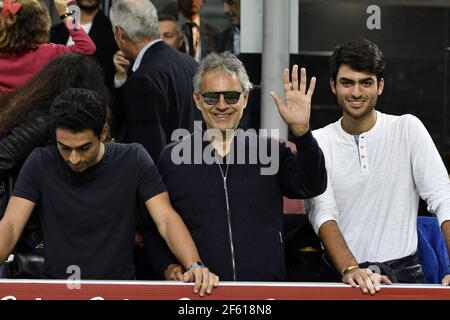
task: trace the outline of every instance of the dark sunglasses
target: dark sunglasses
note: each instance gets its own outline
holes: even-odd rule
[[[227,104],[234,104],[238,102],[240,98],[240,96],[242,92],[234,91],[226,91],[224,92],[208,92],[201,94],[203,97],[206,104],[210,105],[214,105],[218,103],[220,99],[220,95],[224,95],[224,99]]]

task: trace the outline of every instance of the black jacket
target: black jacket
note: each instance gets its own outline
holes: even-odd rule
[[[106,86],[111,90],[113,89],[115,70],[113,62],[113,55],[119,50],[115,41],[114,38],[111,22],[100,9],[93,19],[92,26],[88,34],[96,46],[97,49],[93,57],[99,64],[103,70],[105,79]],[[50,39],[51,42],[59,44],[66,44],[69,37],[69,33],[63,23],[56,25],[51,28]]]
[[[0,218],[6,209],[7,202],[11,193],[12,185],[22,165],[34,148],[46,145],[50,136],[50,127],[48,110],[35,111],[26,117],[10,130],[8,134],[0,138]]]
[[[235,54],[234,49],[234,27],[229,27],[222,32],[217,35],[215,40],[216,44],[216,48],[217,52],[220,52],[229,51]]]
[[[42,146],[46,145],[50,135],[50,128],[48,111],[35,111],[17,124],[16,126],[12,128],[8,134],[0,138],[0,179],[4,178],[10,174],[18,170],[31,152],[36,147]]]
[[[235,139],[235,150],[239,149],[238,145],[245,145],[247,164],[240,164],[236,161],[228,167],[227,181],[228,203],[230,209],[227,213],[227,199],[224,187],[224,180],[218,164],[176,164],[181,149],[193,151],[186,157],[194,161],[193,143],[196,139],[202,141],[202,135],[195,137],[195,133],[178,143],[170,145],[160,155],[159,169],[168,190],[174,208],[180,214],[190,231],[198,249],[202,260],[211,271],[219,275],[221,280],[230,281],[280,281],[285,279],[286,273],[284,259],[283,228],[283,195],[292,198],[308,198],[316,196],[325,191],[327,183],[323,153],[309,131],[306,135],[295,139],[298,152],[296,156],[284,144],[249,133],[245,133],[245,142],[241,140],[243,133]],[[264,166],[260,158],[253,165],[249,152],[257,143],[260,147],[266,144],[279,161],[279,169],[274,175],[264,175],[261,170]],[[174,260],[165,260],[160,249],[156,247],[154,260],[158,260],[166,266]],[[150,248],[157,242],[145,241]],[[203,142],[203,150],[208,147],[209,142]],[[276,144],[279,148],[278,152],[273,148]],[[222,169],[225,174],[226,168],[223,164]]]
[[[142,144],[156,162],[162,149],[171,141],[171,133],[178,128],[183,128],[193,133],[193,124],[194,118],[198,119],[200,114],[196,107],[192,96],[193,90],[192,78],[195,73],[197,64],[193,58],[170,47],[162,41],[151,46],[144,54],[139,68],[129,77],[124,85],[120,90],[120,110],[116,110],[116,114],[124,120],[118,138],[119,142],[130,143],[136,142]]]

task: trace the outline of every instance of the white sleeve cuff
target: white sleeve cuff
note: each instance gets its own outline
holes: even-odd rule
[[[116,78],[116,75],[114,78],[114,84],[115,88],[119,88],[123,86],[127,79],[127,77],[124,77],[126,78],[120,80]]]
[[[442,223],[448,220],[450,220],[450,202],[449,204],[447,200],[446,202],[440,204],[438,209],[436,213],[437,218],[438,218],[440,228],[442,225]]]
[[[308,218],[317,236],[318,234],[319,236],[319,230],[322,224],[328,221],[335,221],[337,224],[337,220],[335,216],[331,214],[322,214],[319,216],[312,217],[312,216],[308,214]]]

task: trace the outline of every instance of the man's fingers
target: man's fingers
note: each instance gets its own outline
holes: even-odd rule
[[[372,278],[372,282],[376,291],[378,292],[381,288],[381,276],[378,274],[375,273],[371,276],[370,277]]]
[[[375,286],[373,282],[375,281],[374,277],[371,275],[370,275],[361,278],[363,279],[366,286],[368,290],[371,295],[375,294],[376,292]]]
[[[450,276],[449,274],[447,275],[443,278],[441,283],[443,284],[441,285],[448,286],[450,285]]]
[[[392,283],[391,281],[387,276],[383,275],[384,276],[380,276],[380,282],[386,284],[391,285]]]
[[[189,271],[187,273],[186,271],[183,275],[183,280],[181,281],[186,282],[192,282],[193,280]]]
[[[194,293],[199,294],[202,298],[205,294],[211,294],[213,289],[219,285],[219,277],[213,273],[207,268],[196,268],[186,272],[182,276],[184,282],[194,282]]]
[[[291,90],[291,84],[289,78],[289,69],[285,68],[283,72],[284,89],[285,92],[287,92]]]
[[[211,275],[209,272],[208,268],[201,268],[202,274],[202,279],[200,292],[200,296],[204,296],[208,289],[209,289],[209,293],[211,292],[212,288],[213,287],[209,288],[210,284],[210,279]]]
[[[125,54],[120,50],[118,50],[114,55],[118,57],[125,57]]]
[[[178,270],[175,270],[174,274],[174,278],[176,278],[173,280],[181,281],[185,280],[183,278],[183,274],[181,270],[180,269],[176,269]]]
[[[310,83],[309,90],[308,88],[307,95],[308,97],[312,97],[312,95],[313,95],[316,83],[316,77],[312,77]]]
[[[355,280],[360,287],[361,291],[365,294],[366,294],[368,293],[368,289],[364,279],[359,275],[358,274],[355,278]]]
[[[122,57],[118,56],[120,57],[116,57],[116,61],[122,64],[129,64],[129,62],[126,58]]]
[[[298,74],[298,65],[295,64],[292,68],[292,72],[291,76],[292,80],[290,88],[290,90],[297,90],[299,89]]]
[[[301,68],[300,74],[301,72],[300,79],[300,85],[299,89],[302,94],[306,93],[306,70],[305,68]]]
[[[190,271],[194,274],[194,293],[198,293],[202,285],[202,274],[200,270],[200,268],[196,268]]]
[[[200,296],[204,296],[205,292],[207,294],[211,294],[213,289],[214,288],[218,286],[219,282],[219,277],[213,273],[211,272],[210,272],[208,268],[202,268],[201,271],[202,283],[199,294]]]
[[[348,280],[348,284],[352,286],[353,288],[357,287],[357,283],[355,282],[353,278],[349,278]]]
[[[207,294],[211,294],[214,287],[218,287],[216,285],[216,275],[212,273],[210,273],[208,286],[207,287],[206,292]]]
[[[164,275],[167,280],[178,281],[185,281],[185,276],[184,278],[183,272],[184,268],[181,265],[177,264],[170,264],[165,271]],[[186,281],[189,281],[189,277],[188,277]]]
[[[114,58],[114,61],[119,64],[127,66],[130,64],[129,60],[124,57],[122,57],[118,56]]]
[[[346,275],[342,278],[343,282],[351,284],[353,288],[356,286],[355,281],[365,295],[370,292],[371,296],[375,294],[381,289],[381,283],[391,284],[391,282],[387,276],[383,276],[377,273],[375,273],[369,269],[355,269],[351,271]]]
[[[214,286],[215,288],[218,287],[219,283],[219,276],[215,275],[214,276]]]
[[[114,54],[113,59],[114,60],[123,64],[124,63],[129,64],[130,62],[123,52],[119,50]]]

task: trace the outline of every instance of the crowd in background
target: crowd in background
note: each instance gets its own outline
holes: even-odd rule
[[[375,111],[376,102],[384,87],[384,57],[380,49],[370,41],[361,39],[336,47],[330,59],[330,87],[343,111],[343,119],[313,133],[309,124],[311,102],[316,80],[296,65],[284,71],[284,97],[271,93],[280,115],[289,128],[292,140],[290,146],[246,133],[241,142],[238,127],[251,128],[241,120],[247,107],[257,108],[250,98],[252,86],[244,64],[240,60],[240,0],[223,0],[223,11],[230,23],[222,32],[203,21],[200,14],[205,0],[180,0],[168,3],[158,12],[149,0],[114,0],[108,16],[100,9],[100,0],[77,0],[76,5],[65,0],[53,0],[61,23],[51,26],[49,12],[40,0],[6,0],[2,2],[0,22],[0,215],[5,217],[0,225],[5,240],[0,245],[0,259],[15,248],[15,263],[7,275],[17,277],[62,277],[61,268],[67,257],[57,251],[84,253],[80,259],[89,271],[87,278],[162,279],[194,281],[196,291],[209,294],[219,279],[234,281],[242,280],[275,281],[299,278],[285,264],[286,223],[283,214],[283,196],[306,200],[309,222],[296,229],[306,241],[300,249],[312,246],[322,264],[300,269],[312,280],[342,281],[372,294],[379,290],[380,283],[403,282],[424,282],[418,254],[417,211],[419,196],[427,201],[430,210],[437,214],[444,238],[440,237],[440,253],[446,256],[445,241],[450,242],[450,196],[447,172],[426,129],[416,117],[396,117]],[[210,129],[219,130],[219,135],[208,133],[217,165],[174,165],[170,152],[177,148],[189,149],[197,133],[204,134]],[[233,146],[251,152],[254,143],[268,145],[279,161],[279,170],[273,177],[258,174],[265,164],[258,162],[256,166],[233,166]],[[102,215],[96,220],[89,216],[58,216],[55,202],[49,202],[48,180],[50,176],[69,199],[82,209],[98,208]],[[68,228],[73,239],[91,242],[90,250],[84,251],[67,239],[55,245],[62,232],[49,231],[49,226],[67,225],[70,220],[74,224]],[[102,222],[106,233],[92,238],[77,233],[75,225],[85,230]],[[122,221],[118,210],[121,199],[130,199],[129,218]],[[180,129],[190,133],[174,146],[172,135]],[[115,266],[109,270],[92,264],[102,257]],[[99,202],[104,195],[112,217],[108,218]],[[448,270],[442,270],[439,281],[449,285]],[[94,258],[96,245],[105,244],[106,251]],[[101,190],[96,201],[83,190]],[[42,159],[55,162],[55,171],[42,163]],[[58,153],[70,167],[58,167]],[[382,268],[381,274],[372,271],[369,264]],[[134,169],[117,166],[118,159]],[[27,261],[25,251],[38,258]],[[124,252],[122,260],[109,258]],[[374,152],[378,147],[387,151],[381,155]],[[39,177],[36,172],[48,172],[48,177]],[[115,236],[124,242],[119,244],[109,238]],[[57,219],[47,212],[57,212]]]

